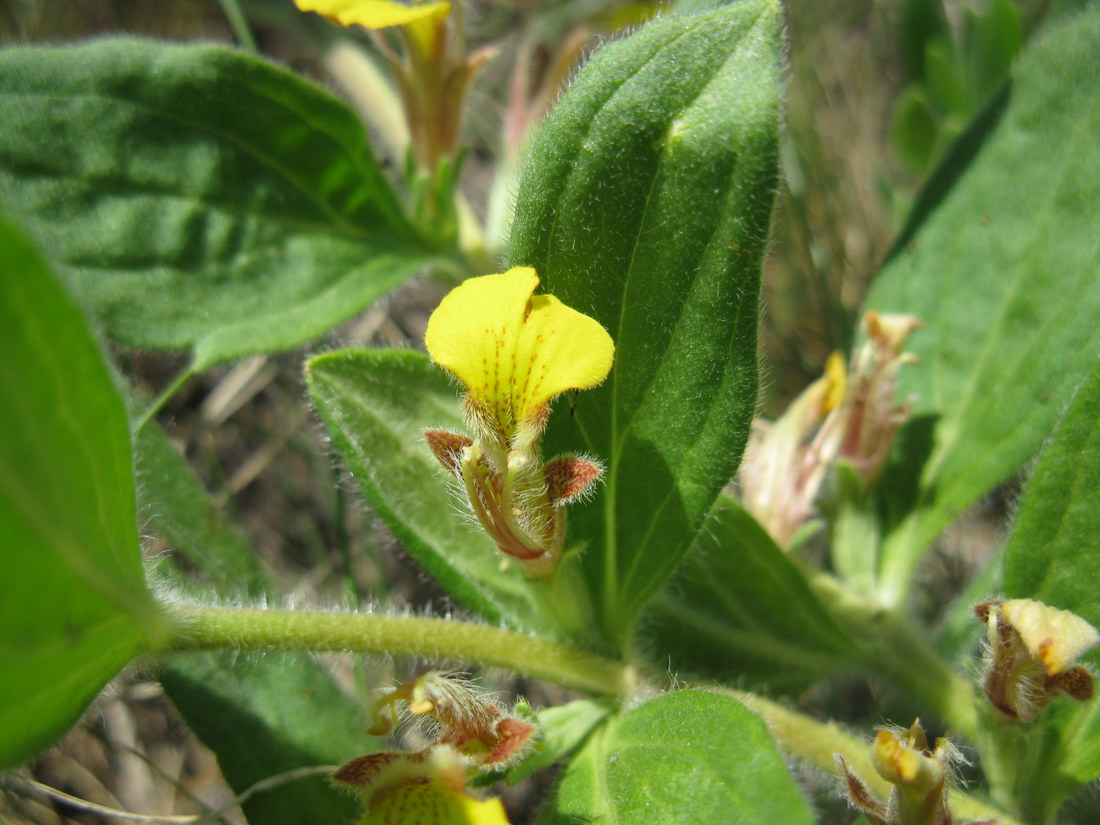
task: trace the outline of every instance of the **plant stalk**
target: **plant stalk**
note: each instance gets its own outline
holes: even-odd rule
[[[175,631],[158,653],[219,649],[249,649],[295,651],[341,651],[461,661],[506,669],[592,694],[626,696],[643,678],[632,666],[569,647],[563,644],[496,627],[449,619],[381,614],[250,609],[175,604],[167,609]]]
[[[844,627],[869,648],[868,665],[907,690],[939,716],[956,734],[972,742],[976,741],[979,731],[978,713],[974,690],[971,684],[951,668],[927,643],[903,616],[871,600],[865,599],[848,590],[840,581],[825,573],[810,574],[810,585]]]
[[[238,0],[219,0],[220,4],[235,37],[243,48],[252,54],[259,55],[259,49],[245,15]]]
[[[197,374],[196,364],[192,360],[180,373],[176,375],[165,389],[135,418],[131,422],[131,436],[136,436],[141,430],[180,389],[190,378]]]

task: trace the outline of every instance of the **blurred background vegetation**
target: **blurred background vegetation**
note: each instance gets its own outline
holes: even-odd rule
[[[766,270],[762,341],[765,391],[760,410],[773,416],[820,371],[829,352],[849,349],[863,295],[886,255],[918,187],[944,151],[1001,83],[1016,53],[1050,21],[1087,4],[1084,0],[787,0],[789,83],[782,157],[785,172]],[[449,611],[446,598],[389,537],[332,459],[305,397],[299,353],[249,359],[189,380],[158,418],[292,603],[358,605],[369,600]],[[362,105],[362,79],[372,63],[370,38],[336,30],[284,0],[0,0],[0,44],[57,43],[124,34],[171,40],[215,40],[250,47]],[[112,686],[82,724],[32,767],[38,779],[83,798],[132,811],[187,811],[215,807],[230,796],[213,760],[174,714],[151,673],[132,672]],[[467,157],[461,189],[483,219],[492,191],[494,165],[508,153],[504,124],[518,60],[525,68],[528,97],[552,98],[563,63],[662,10],[660,4],[590,0],[477,0],[464,5],[470,50],[485,46],[497,50],[475,85],[466,122]],[[342,346],[420,347],[427,316],[447,287],[421,278],[334,332],[313,350]],[[932,578],[957,590],[974,562],[994,550],[1012,499],[1011,489],[989,499],[949,535],[933,560]],[[0,821],[8,825],[106,821],[63,805],[0,793]],[[116,350],[116,363],[151,398],[184,367],[183,356]],[[872,685],[848,685],[840,702],[852,710],[870,704]],[[543,790],[535,787],[509,800],[516,813]],[[850,822],[851,814],[841,804],[822,814],[827,821]],[[169,550],[162,538],[146,534],[149,556]],[[810,777],[822,806],[833,783]],[[354,667],[337,661],[336,676],[354,680]],[[513,683],[507,687],[522,692],[547,688]]]

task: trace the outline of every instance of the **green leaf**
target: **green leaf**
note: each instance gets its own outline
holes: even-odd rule
[[[907,78],[914,81],[924,80],[926,47],[931,40],[950,36],[950,29],[943,6],[942,0],[905,0],[903,7],[898,36],[901,55],[905,65]]]
[[[586,545],[584,564],[600,607],[603,629],[612,645],[626,646],[637,614],[691,544],[716,496],[738,466],[755,406],[757,381],[756,342],[760,268],[777,181],[777,135],[781,89],[781,12],[774,0],[744,0],[713,11],[658,20],[597,52],[559,102],[541,129],[522,179],[511,241],[511,264],[535,266],[547,292],[603,323],[617,344],[616,363],[608,382],[580,396],[574,411],[559,405],[544,442],[548,455],[583,450],[607,463],[606,484],[589,505],[570,508],[570,541]]]
[[[1097,597],[1100,580],[1100,556],[1097,552],[1097,539],[1100,529],[1100,362],[1094,362],[1093,372],[1076,393],[1050,444],[1044,451],[1025,490],[1005,556],[1003,585],[1008,598],[1033,598],[1078,615],[1100,628],[1100,601]],[[1095,700],[1076,714],[1067,714],[1063,721],[1070,741],[1065,747],[1064,772],[1081,784],[1100,776],[1100,704]],[[1085,657],[1092,665],[1100,665],[1100,652],[1096,651]]]
[[[566,766],[553,801],[539,821],[546,825],[597,821],[604,825],[648,825],[658,822],[668,825],[726,825],[732,821],[792,825],[809,825],[812,821],[805,800],[792,780],[768,730],[760,718],[731,698],[694,689],[663,695],[612,719],[593,733],[577,756]]]
[[[0,581],[0,769],[13,767],[63,734],[100,690],[145,645],[155,646],[163,624],[144,583],[135,518],[134,486],[126,412],[97,347],[79,311],[58,285],[42,258],[22,232],[0,218],[0,433],[0,544],[5,565]]]
[[[409,351],[349,350],[321,355],[307,362],[307,376],[312,398],[336,446],[374,509],[411,553],[460,603],[491,621],[504,621],[517,630],[553,632],[533,599],[532,588],[519,568],[501,569],[501,555],[489,537],[464,519],[448,478],[424,441],[423,430],[431,427],[460,432],[464,430],[457,392],[444,372],[430,363],[425,355]]]
[[[932,98],[941,110],[958,115],[967,116],[975,109],[975,103],[967,74],[959,51],[950,37],[940,37],[927,42],[925,49],[925,73],[927,85]]]
[[[1024,464],[1036,452],[1082,376],[1092,367],[1100,344],[1100,296],[1095,277],[1100,267],[1100,240],[1094,220],[1100,206],[1100,152],[1095,151],[1095,136],[1100,130],[1100,75],[1095,70],[1095,45],[1100,37],[1100,12],[1092,12],[1052,31],[1022,59],[1010,86],[948,158],[914,209],[914,218],[866,302],[877,311],[915,313],[926,326],[909,340],[920,364],[901,371],[902,394],[915,396],[914,417],[906,437],[913,449],[906,465],[896,464],[880,482],[890,522],[880,566],[880,595],[888,605],[900,603],[922,552],[957,514]]]
[[[339,765],[358,756],[379,750],[382,743],[364,733],[359,707],[338,690],[329,676],[317,663],[305,656],[266,656],[261,660],[251,660],[235,654],[189,654],[176,658],[160,676],[167,693],[201,741],[217,755],[223,775],[237,794],[259,781],[279,773],[308,766]],[[243,805],[249,825],[284,825],[288,823],[349,823],[362,807],[354,797],[336,789],[324,776],[301,780],[256,795]]]
[[[218,46],[181,46],[122,38],[69,47],[18,48],[0,51],[0,102],[5,114],[0,131],[0,201],[22,218],[56,262],[75,293],[116,341],[135,347],[193,350],[196,370],[248,354],[292,348],[310,340],[354,314],[437,256],[415,237],[372,154],[361,123],[346,105],[288,72],[244,54]]]
[[[1005,555],[1004,568],[1004,587],[1008,598],[1035,598],[1060,608],[1073,611],[1095,625],[1100,627],[1100,602],[1097,589],[1100,584],[1100,557],[1095,547],[1100,530],[1100,364],[1094,357],[1093,370],[1075,394],[1051,441],[1042,454],[1026,487]]]
[[[1014,0],[991,0],[984,14],[980,14],[973,8],[965,10],[964,48],[970,67],[971,77],[978,101],[982,101],[994,92],[1008,74],[1013,61],[1020,52],[1023,42],[1023,26],[1019,11]]]
[[[913,83],[900,96],[895,105],[891,121],[891,138],[895,151],[914,174],[923,175],[933,160],[939,134],[939,123],[923,88]]]
[[[267,578],[251,548],[221,510],[215,506],[207,492],[183,457],[178,454],[159,425],[151,421],[145,423],[135,436],[136,472],[139,483],[139,500],[144,524],[169,542],[171,549],[197,568],[221,597],[260,596],[268,590]],[[178,586],[180,578],[173,576]]]
[[[642,615],[640,645],[673,673],[740,683],[766,684],[776,691],[797,691],[824,675],[858,663],[860,651],[819,602],[799,570],[752,516],[730,497],[722,495],[716,503],[693,548],[663,591]]]

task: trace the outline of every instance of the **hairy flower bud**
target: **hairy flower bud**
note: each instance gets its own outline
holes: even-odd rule
[[[504,809],[498,799],[481,800],[466,791],[467,779],[483,771],[499,768],[517,760],[530,746],[537,730],[534,724],[511,713],[458,674],[429,671],[416,679],[384,693],[374,705],[372,735],[389,735],[401,718],[410,717],[420,723],[431,744],[417,752],[386,751],[358,757],[335,771],[333,781],[357,789],[367,807],[361,825],[508,825]]]
[[[884,728],[878,730],[871,748],[871,759],[876,772],[893,786],[888,800],[884,802],[875,795],[861,778],[850,770],[841,756],[835,755],[844,783],[844,792],[850,803],[862,813],[871,825],[952,825],[955,821],[947,805],[947,792],[952,763],[959,758],[957,750],[947,739],[938,738],[934,750],[929,750],[927,738],[917,719],[908,730]],[[970,825],[993,825],[987,821]]]

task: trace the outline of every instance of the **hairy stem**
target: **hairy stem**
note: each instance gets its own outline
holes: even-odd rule
[[[642,678],[633,667],[558,643],[491,626],[449,619],[362,613],[319,612],[174,605],[167,610],[176,630],[159,652],[220,649],[343,651],[461,661],[506,669],[593,694],[626,695]]]
[[[981,750],[982,766],[988,780],[993,800],[1003,806],[1015,810],[1030,823],[1045,825],[1054,822],[1058,810],[1067,797],[1079,785],[1062,771],[1068,751],[1072,746],[1065,735],[1067,731],[1081,731],[1081,726],[1071,724],[1023,724],[997,716],[991,708],[984,726],[986,737]]]
[[[837,619],[859,640],[869,648],[868,662],[877,671],[908,691],[942,719],[957,734],[973,742],[978,734],[978,719],[974,688],[932,649],[909,622],[895,611],[853,593],[835,578],[823,573],[810,575],[811,586]]]

